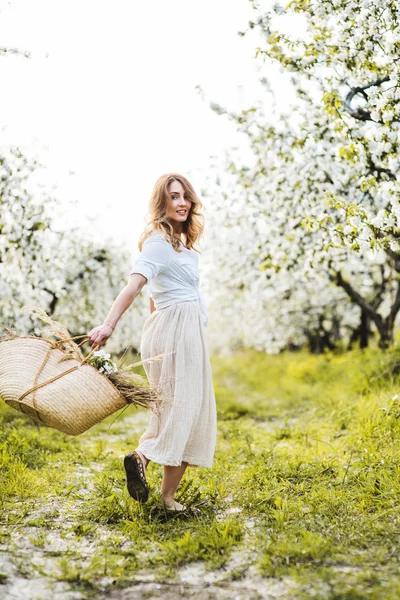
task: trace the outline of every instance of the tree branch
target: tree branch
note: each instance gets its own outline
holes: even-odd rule
[[[368,101],[368,96],[365,91],[366,90],[371,87],[378,87],[383,83],[390,80],[390,77],[387,75],[363,86],[352,87],[348,93],[344,101],[344,107],[349,114],[354,118],[358,120],[365,121],[373,121],[370,111],[360,107],[356,109],[351,106],[351,104],[355,96],[359,94],[363,96],[366,101]]]
[[[397,179],[395,174],[389,169],[384,167],[377,166],[374,162],[371,157],[368,157],[367,164],[368,164],[369,172],[371,173],[376,172],[377,174],[377,178],[378,180],[382,180],[382,173],[386,174],[390,180],[395,180]]]
[[[390,248],[385,248],[385,251],[388,256],[393,260],[394,264],[394,268],[396,272],[400,272],[400,253],[399,253],[395,251]]]
[[[400,281],[399,279],[395,299],[390,311],[389,316],[388,314],[387,321],[388,321],[390,326],[393,324],[396,317],[400,309]]]
[[[348,281],[343,278],[341,272],[336,272],[334,278],[334,282],[343,289],[354,303],[356,304],[365,312],[376,322],[378,321],[382,322],[382,318],[377,312],[371,304],[356,291]]]
[[[384,265],[380,265],[381,279],[381,283],[374,286],[375,290],[375,294],[371,302],[372,307],[376,310],[378,309],[383,300],[383,297],[386,290],[386,285],[388,281],[385,277],[385,272]]]

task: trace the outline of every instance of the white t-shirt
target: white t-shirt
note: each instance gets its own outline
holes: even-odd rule
[[[204,324],[207,327],[208,313],[204,295],[199,286],[199,254],[193,250],[187,249],[181,241],[182,252],[177,252],[161,231],[155,230],[145,239],[140,256],[133,265],[130,274],[139,273],[146,277],[149,291],[157,310],[168,306],[177,302],[198,300]]]

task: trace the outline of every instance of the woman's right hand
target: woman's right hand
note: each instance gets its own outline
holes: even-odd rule
[[[101,346],[105,344],[113,332],[114,330],[111,325],[105,324],[96,327],[89,331],[87,335],[92,346],[96,345]]]

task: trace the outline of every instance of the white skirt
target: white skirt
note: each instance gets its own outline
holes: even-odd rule
[[[152,461],[163,465],[178,466],[184,461],[193,466],[212,467],[216,441],[216,406],[206,332],[202,319],[199,303],[195,300],[179,302],[153,312],[143,326],[140,349],[142,360],[166,353],[163,359],[143,364],[150,384],[159,388],[164,396],[158,415],[151,411],[147,429],[140,438],[138,448],[142,454]]]

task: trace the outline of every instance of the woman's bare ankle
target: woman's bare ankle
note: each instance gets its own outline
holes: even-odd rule
[[[143,455],[141,451],[137,450],[136,451],[139,455],[143,463],[145,469],[146,469],[150,461]]]
[[[161,495],[161,502],[163,506],[167,509],[171,510],[180,511],[186,510],[185,506],[178,502],[172,497],[173,498],[166,496]]]
[[[168,506],[172,506],[173,505],[175,501],[174,498],[174,494],[169,493],[165,493],[161,492],[161,500],[164,504]]]

